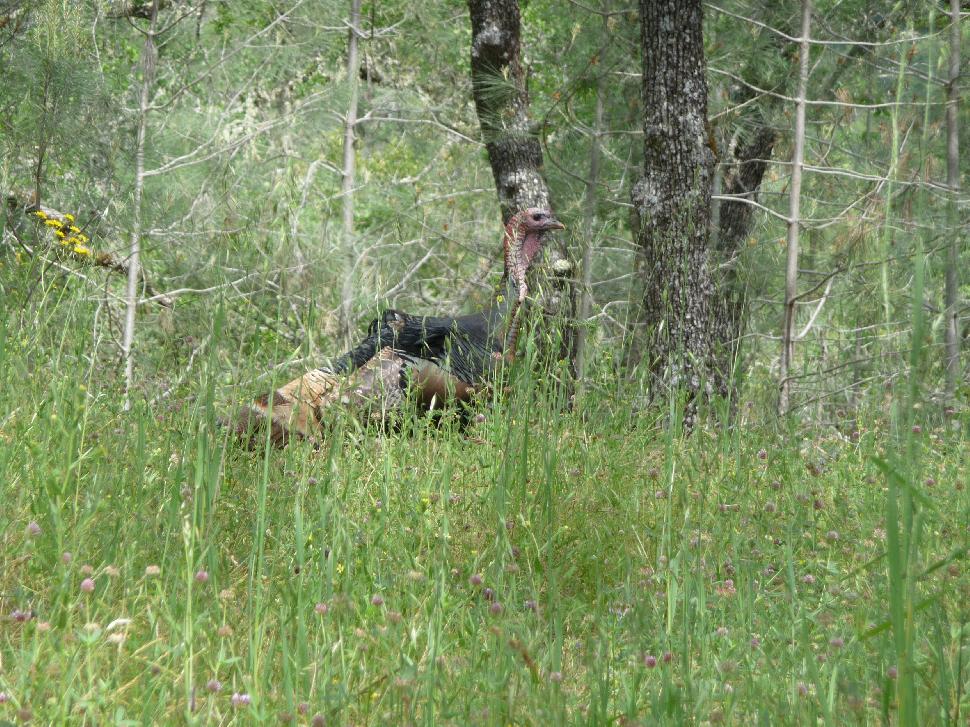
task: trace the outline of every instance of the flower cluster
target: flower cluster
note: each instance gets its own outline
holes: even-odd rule
[[[73,215],[65,213],[62,220],[41,210],[37,210],[33,214],[42,221],[44,225],[52,229],[60,244],[76,255],[83,257],[90,257],[92,253],[86,243],[90,240],[75,223],[75,219]]]

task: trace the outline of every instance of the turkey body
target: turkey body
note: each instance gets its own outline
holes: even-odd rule
[[[516,214],[506,226],[504,239],[505,269],[502,289],[487,309],[461,317],[418,316],[391,309],[370,324],[367,336],[354,348],[335,359],[330,367],[315,369],[242,407],[234,421],[226,425],[252,447],[259,446],[258,429],[267,424],[269,441],[278,447],[295,438],[318,441],[324,430],[330,410],[336,406],[353,414],[361,423],[386,423],[390,415],[412,400],[425,409],[436,409],[455,402],[466,402],[491,381],[497,366],[515,355],[518,332],[521,325],[521,307],[527,296],[526,274],[541,249],[545,232],[564,228],[547,210],[529,209]]]
[[[498,295],[494,304],[486,310],[458,317],[417,316],[395,310],[388,310],[370,324],[367,337],[353,349],[337,359],[328,371],[345,376],[359,370],[379,352],[387,348],[401,360],[401,389],[414,393],[419,404],[428,409],[451,400],[467,401],[481,385],[487,383],[504,351],[509,308],[508,295]]]

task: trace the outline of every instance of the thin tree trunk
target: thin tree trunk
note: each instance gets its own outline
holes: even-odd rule
[[[809,66],[810,45],[809,40],[812,7],[811,0],[803,0],[800,45],[800,66],[796,113],[792,176],[789,191],[789,203],[784,313],[780,367],[780,387],[778,409],[781,416],[788,412],[790,404],[790,372],[794,350],[794,318],[797,299],[797,284],[800,219],[800,198],[804,157],[806,100]]]
[[[141,207],[144,185],[144,161],[148,116],[156,63],[156,52],[155,37],[159,0],[153,0],[149,27],[146,33],[142,54],[142,68],[143,74],[137,125],[135,156],[136,169],[135,173],[131,236],[130,240],[126,294],[126,313],[122,347],[125,364],[125,386],[124,409],[129,410],[131,406],[131,392],[133,385],[133,370],[134,366],[133,347],[138,294],[140,276]]]
[[[715,290],[710,268],[711,253],[709,235],[714,157],[707,133],[707,89],[703,37],[703,4],[701,0],[640,0],[642,58],[642,92],[644,115],[644,174],[632,189],[635,237],[641,249],[647,355],[654,376],[655,394],[666,387],[683,390],[689,397],[684,422],[689,427],[696,421],[697,400],[703,395],[726,392],[726,366],[719,358],[718,347],[711,337]]]
[[[603,128],[604,106],[604,98],[607,92],[606,83],[606,73],[598,78],[594,123],[591,139],[590,158],[584,200],[584,224],[583,231],[584,245],[582,263],[582,289],[577,322],[574,363],[576,380],[576,391],[577,399],[581,398],[585,390],[585,381],[587,357],[588,321],[592,306],[592,261],[596,229],[597,187],[600,170],[601,144],[600,136]]]
[[[348,107],[345,119],[343,154],[342,200],[342,239],[348,268],[344,280],[341,297],[341,325],[343,334],[349,343],[353,334],[352,308],[353,304],[354,280],[358,277],[353,273],[357,264],[354,240],[354,193],[356,160],[355,143],[355,130],[357,122],[359,74],[360,65],[359,52],[359,37],[361,18],[361,0],[351,0],[350,25],[348,40],[347,67],[347,78],[349,93]]]
[[[961,237],[957,204],[960,188],[959,157],[959,134],[958,117],[959,101],[961,10],[961,0],[950,0],[951,25],[948,100],[946,117],[948,142],[947,149],[948,220],[950,231],[950,241],[948,249],[944,297],[946,312],[945,339],[946,374],[946,392],[949,398],[954,397],[960,373],[960,339],[958,330],[959,250]]]
[[[712,220],[712,244],[720,272],[717,277],[718,301],[719,311],[714,317],[714,339],[732,362],[739,354],[744,324],[745,292],[739,280],[738,267],[741,252],[754,224],[756,208],[747,202],[756,200],[777,138],[773,129],[762,125],[745,141],[740,142],[733,151],[733,158],[723,171],[720,194],[733,199],[722,201],[712,209],[717,218]]]
[[[37,151],[37,159],[35,167],[34,184],[33,204],[41,205],[41,191],[43,175],[43,168],[47,145],[49,141],[47,133],[48,109],[48,102],[50,94],[50,74],[49,61],[45,59],[44,66],[43,101]]]

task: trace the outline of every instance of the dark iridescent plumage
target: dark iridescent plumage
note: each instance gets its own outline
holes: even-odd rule
[[[517,331],[519,307],[526,297],[525,275],[542,246],[543,235],[550,230],[562,229],[562,225],[546,210],[530,209],[515,215],[506,227],[504,289],[485,311],[456,317],[417,316],[390,309],[371,323],[367,337],[359,345],[336,360],[331,370],[338,374],[348,374],[362,366],[380,350],[388,346],[408,362],[402,375],[406,378],[411,368],[422,361],[430,362],[455,379],[454,385],[473,387],[480,383],[503,354],[512,354]],[[410,382],[406,379],[401,385],[407,387]]]

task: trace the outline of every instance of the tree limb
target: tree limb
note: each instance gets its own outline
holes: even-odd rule
[[[7,197],[7,203],[8,213],[12,219],[15,214],[22,213],[36,220],[57,220],[62,226],[73,221],[67,214],[46,205],[30,204],[24,204],[15,194],[11,193]],[[74,253],[75,258],[120,274],[125,276],[129,275],[129,264],[126,260],[120,259],[110,253],[89,251],[85,253]],[[151,301],[168,308],[173,308],[173,299],[167,294],[159,293],[149,281],[143,269],[140,271],[141,283],[145,292]],[[83,242],[87,242],[86,235]],[[42,213],[42,217],[36,213]],[[81,249],[87,249],[83,245]]]

